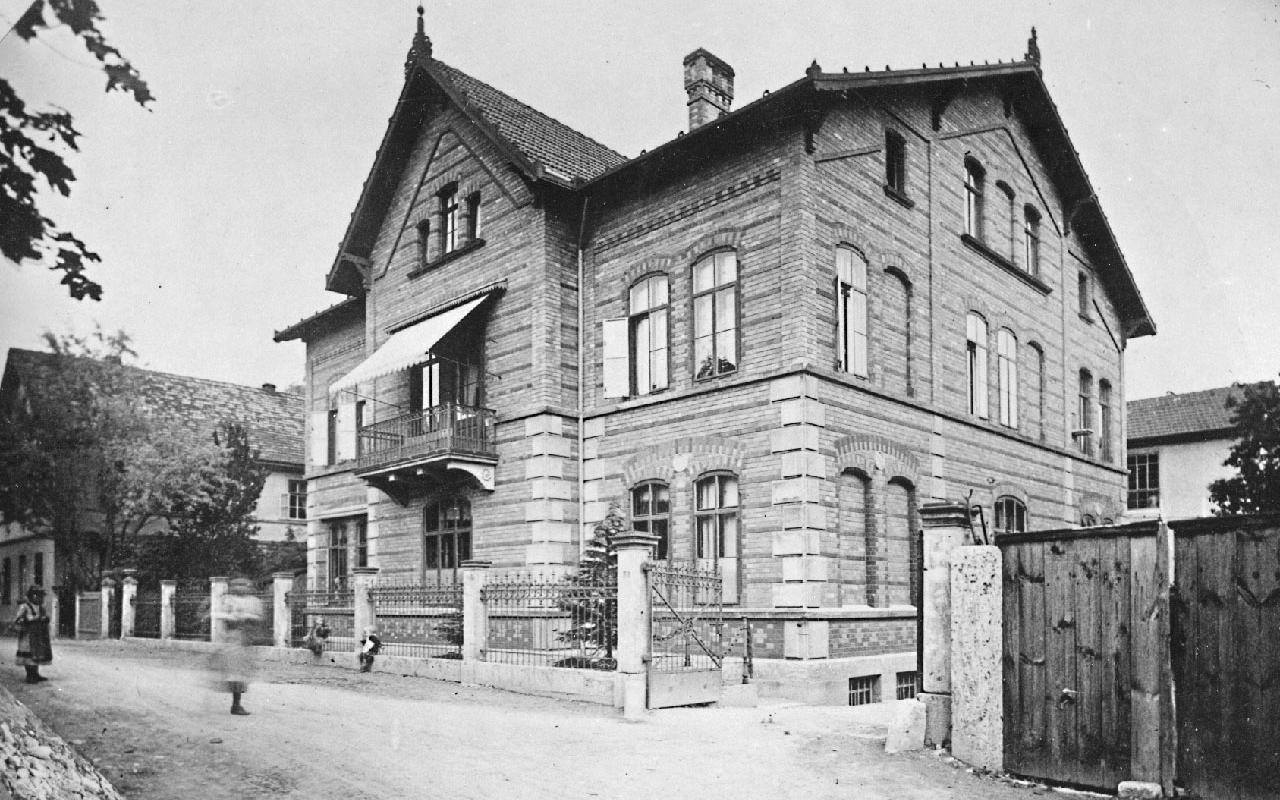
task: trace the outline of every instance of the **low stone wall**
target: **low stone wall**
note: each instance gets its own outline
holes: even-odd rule
[[[122,800],[122,796],[89,762],[46,726],[6,690],[0,686],[0,797],[23,800]]]

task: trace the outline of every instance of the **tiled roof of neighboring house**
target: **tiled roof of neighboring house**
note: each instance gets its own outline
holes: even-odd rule
[[[1232,386],[1181,394],[1172,393],[1156,397],[1132,400],[1127,403],[1129,441],[1172,437],[1203,438],[1216,432],[1230,436],[1233,429],[1232,411],[1227,408],[1227,400],[1242,396],[1245,385],[1237,384]]]
[[[22,381],[28,398],[34,404],[39,402],[41,378],[60,366],[71,364],[82,370],[120,370],[129,388],[162,423],[171,425],[175,436],[202,438],[209,437],[221,422],[241,423],[248,429],[251,445],[258,449],[261,461],[301,467],[304,462],[304,406],[302,396],[260,388],[111,364],[90,359],[13,348],[8,351],[6,375],[13,375]]]
[[[531,162],[539,163],[563,180],[588,180],[626,161],[623,155],[481,81],[445,63],[436,61],[435,65],[454,85],[490,124]]]

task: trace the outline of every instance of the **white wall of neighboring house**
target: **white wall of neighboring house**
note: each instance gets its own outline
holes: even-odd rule
[[[24,527],[14,524],[0,525],[0,585],[0,603],[0,608],[11,608],[21,601],[28,586],[38,583],[47,589],[55,585],[54,545],[51,539],[31,535]],[[10,614],[0,611],[0,625],[5,624]],[[7,561],[9,580],[6,585],[3,579],[3,571]],[[38,581],[36,573],[38,559],[42,572]]]
[[[1130,448],[1129,455],[1158,452],[1160,479],[1160,512],[1165,519],[1209,516],[1212,512],[1208,486],[1214,480],[1231,476],[1235,471],[1223,465],[1233,443],[1233,439],[1212,440]]]
[[[257,539],[261,541],[286,541],[289,527],[292,527],[296,540],[305,540],[306,532],[306,519],[289,519],[285,496],[289,493],[289,480],[301,480],[302,473],[272,471],[268,474],[258,501],[254,516],[259,529]]]

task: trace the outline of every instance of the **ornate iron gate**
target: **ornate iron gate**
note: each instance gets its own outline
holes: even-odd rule
[[[648,662],[648,708],[658,708],[714,702],[719,699],[723,681],[721,670],[724,656],[723,583],[719,570],[662,563],[651,563],[646,567],[649,589],[650,635]]]

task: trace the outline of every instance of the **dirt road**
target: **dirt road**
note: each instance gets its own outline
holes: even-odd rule
[[[966,773],[932,753],[885,755],[875,718],[855,709],[780,705],[749,709],[694,708],[655,712],[642,722],[627,722],[609,708],[380,673],[363,675],[342,667],[264,664],[245,701],[253,716],[229,716],[227,697],[210,690],[201,655],[117,643],[58,641],[48,683],[28,686],[20,682],[21,671],[6,663],[0,670],[0,682],[100,767],[122,792],[132,799],[305,797],[350,800],[398,798],[892,798],[896,800],[951,798],[1023,798],[1042,793]],[[8,661],[10,641],[0,641],[0,653]]]

